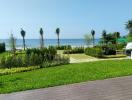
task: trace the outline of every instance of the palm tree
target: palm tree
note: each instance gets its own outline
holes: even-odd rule
[[[25,37],[26,33],[21,27],[21,32],[20,32],[23,39],[23,44],[24,50],[25,52],[25,45],[26,47],[25,42]]]
[[[59,37],[60,33],[60,28],[58,28],[57,27],[56,32],[58,39],[58,48],[60,45],[60,41]]]
[[[103,43],[106,43],[106,38],[107,34],[106,30],[103,30],[102,33]]]
[[[94,48],[95,40],[95,36],[94,38],[95,34],[95,31],[93,30],[91,30],[91,34],[93,39],[93,46]]]
[[[129,33],[127,37],[129,43],[130,42],[132,41],[132,20],[129,20],[126,24],[126,29],[129,30]]]
[[[42,28],[40,28],[40,32],[41,40],[41,48],[45,47],[44,46],[44,40],[43,35],[44,33]]]
[[[126,29],[129,30],[130,33],[132,33],[132,20],[129,20],[126,24]]]

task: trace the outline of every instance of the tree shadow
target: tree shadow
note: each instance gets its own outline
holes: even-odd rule
[[[4,85],[1,81],[0,84],[0,88],[4,86]]]

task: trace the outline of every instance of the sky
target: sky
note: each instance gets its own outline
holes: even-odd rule
[[[59,27],[61,31],[60,36],[61,38],[66,39],[79,39],[84,38],[84,34],[88,34],[93,28],[96,32],[96,38],[100,38],[102,30],[106,29],[108,33],[117,31],[121,33],[121,35],[125,35],[127,34],[127,30],[125,28],[125,23],[132,18],[131,8],[132,0],[0,0],[0,39],[7,39],[9,38],[11,33],[13,33],[16,38],[21,38],[20,31],[22,27],[26,32],[26,37],[27,39],[31,39],[35,38],[36,39],[40,37],[39,32],[40,27],[42,27],[44,31],[44,37],[48,39],[53,39],[57,37],[55,33],[55,28]]]

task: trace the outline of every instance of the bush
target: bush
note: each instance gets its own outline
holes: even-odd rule
[[[7,68],[18,67],[23,67],[24,66],[22,57],[18,56],[10,56],[6,57],[2,57],[1,60],[1,67]]]
[[[107,45],[109,46],[106,45],[104,46],[102,46],[104,56],[105,55],[116,55],[116,45]]]
[[[126,50],[126,54],[127,56],[131,56],[131,53],[132,49],[128,49],[130,50]]]
[[[67,54],[73,54],[84,53],[84,47],[74,47],[76,48],[72,48],[71,50],[66,50],[62,53]]]
[[[68,50],[72,49],[71,45],[61,45],[63,46],[58,46],[60,47],[56,46],[57,50]]]
[[[62,58],[60,55],[56,55],[53,61],[49,61],[46,59],[45,59],[40,67],[43,68],[45,68],[53,66],[61,65],[64,64],[62,65],[66,64],[69,64],[70,62],[70,61],[69,57],[62,56]]]
[[[8,68],[19,67],[23,67],[36,66],[47,67],[57,65],[69,63],[69,58],[58,57],[60,56],[56,54],[56,49],[54,47],[50,47],[47,49],[48,48],[38,49],[28,49],[26,52],[25,56],[18,56],[20,55],[16,56],[12,55],[10,56],[2,57],[0,61],[1,67]],[[59,61],[59,63],[56,62]],[[60,59],[57,59],[58,58]]]
[[[53,58],[53,56],[55,56],[57,53],[57,51],[55,47],[51,46],[48,47],[50,48],[45,48],[37,49],[39,48],[27,49],[26,51],[26,55],[31,56],[32,53],[39,55],[41,55],[44,60],[44,57],[51,58]],[[51,57],[51,56],[52,56],[52,57]]]
[[[104,52],[104,55],[116,55],[116,50],[115,50],[111,48],[106,48]]]
[[[126,48],[124,47],[128,44],[125,43],[121,43],[123,44],[118,44],[117,46],[117,50],[122,50],[124,48]]]
[[[0,43],[0,53],[5,52],[6,51],[5,44],[6,43]]]
[[[86,48],[85,50],[85,54],[88,55],[95,57],[99,57],[99,58],[103,57],[103,50],[100,48]]]

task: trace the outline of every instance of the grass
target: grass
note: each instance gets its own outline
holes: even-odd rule
[[[8,75],[0,76],[0,93],[7,93],[19,91],[28,90],[33,89],[50,87],[55,86],[67,84],[82,82],[86,81],[99,80],[110,78],[123,76],[132,75],[132,61],[130,60],[116,60],[114,61],[111,60],[107,61],[103,61],[91,62],[75,64],[64,65],[55,67],[39,69],[28,72],[17,73],[10,75]]]
[[[109,55],[103,57],[105,58],[123,58],[128,56],[124,54],[118,54],[116,55]]]
[[[0,76],[5,75],[16,73],[25,72],[33,70],[40,68],[39,66],[33,66],[29,67],[22,67],[18,68],[20,67],[16,68],[10,68],[12,69],[4,68],[0,68]]]
[[[10,53],[8,52],[2,52],[4,53],[0,53],[0,59],[4,56],[10,55]]]

